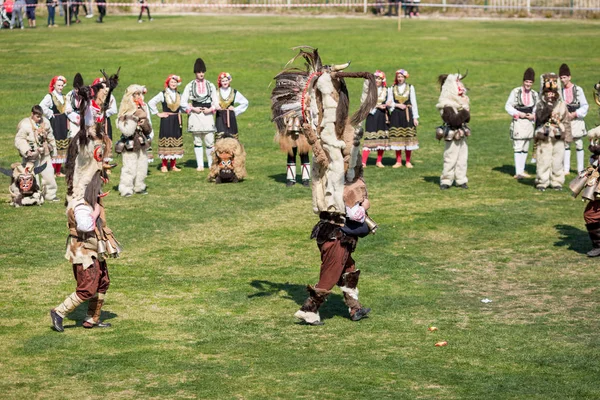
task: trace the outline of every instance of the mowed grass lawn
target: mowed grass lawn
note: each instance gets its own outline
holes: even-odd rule
[[[236,185],[214,185],[196,170],[191,137],[186,134],[183,172],[163,174],[152,164],[147,180],[149,195],[120,198],[116,190],[121,168],[115,171],[107,200],[108,222],[125,248],[121,258],[109,261],[112,285],[102,314],[113,329],[84,331],[80,325],[87,307],[81,307],[64,322],[67,328],[62,334],[51,331],[48,311],[75,288],[71,267],[63,257],[67,231],[63,202],[18,209],[0,204],[1,243],[0,248],[0,398],[99,398],[326,399],[600,399],[599,285],[598,261],[584,256],[590,245],[582,217],[584,204],[564,191],[539,193],[533,189],[533,179],[518,182],[513,179],[513,154],[508,132],[510,118],[502,108],[511,89],[521,83],[523,71],[530,65],[539,73],[557,70],[562,61],[570,64],[574,82],[582,86],[591,104],[587,121],[589,128],[599,122],[590,87],[599,80],[598,23],[579,21],[524,21],[405,20],[399,33],[394,19],[199,16],[158,17],[151,23],[137,24],[134,17],[108,17],[103,25],[90,22],[68,28],[0,32],[0,163],[4,168],[19,159],[13,143],[17,123],[44,97],[52,75],[72,76],[80,71],[88,84],[105,68],[109,73],[122,66],[118,101],[129,83],[145,84],[149,90],[147,100],[160,91],[168,73],[181,74],[184,84],[193,79],[194,58],[203,57],[213,83],[221,70],[233,74],[232,86],[249,98],[251,108],[239,118],[241,140],[247,148],[248,180]],[[312,214],[310,190],[300,186],[285,188],[285,157],[273,142],[269,83],[295,53],[289,48],[299,45],[318,46],[325,64],[353,61],[349,71],[384,70],[391,84],[396,68],[408,69],[418,94],[420,149],[413,153],[414,169],[392,169],[393,153],[386,153],[384,170],[375,168],[372,157],[365,174],[372,203],[371,216],[381,225],[378,233],[361,240],[354,256],[361,271],[361,302],[373,309],[368,320],[351,322],[339,291],[332,295],[321,310],[324,327],[299,326],[292,315],[305,299],[305,284],[316,283],[320,258],[310,232],[318,217]],[[472,107],[468,189],[439,190],[443,145],[434,139],[438,74],[467,71]],[[352,110],[357,108],[361,82],[349,80]],[[8,177],[1,181],[2,199],[8,201]],[[65,183],[59,179],[59,195],[64,199]],[[433,346],[444,339],[447,347]]]

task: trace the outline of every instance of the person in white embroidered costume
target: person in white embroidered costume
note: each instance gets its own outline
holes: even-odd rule
[[[67,82],[65,76],[54,76],[50,82],[49,87],[49,91],[39,104],[42,108],[44,117],[50,121],[56,142],[56,153],[52,159],[52,163],[56,176],[61,177],[65,177],[61,172],[62,163],[64,165],[66,158],[66,154],[69,143],[67,117],[65,112],[66,106],[65,96],[63,94],[63,89]]]
[[[394,85],[388,89],[393,99],[393,106],[390,113],[389,148],[395,151],[396,155],[396,162],[392,168],[399,168],[403,166],[402,161],[402,150],[405,150],[407,168],[413,168],[411,161],[411,157],[412,151],[419,148],[419,143],[417,137],[417,129],[419,116],[415,90],[413,85],[406,83],[410,73],[403,69],[396,70]]]
[[[238,91],[230,86],[232,78],[228,72],[223,72],[219,74],[217,82],[219,95],[219,110],[216,111],[216,136],[217,140],[226,137],[233,137],[238,139],[238,132],[237,117],[246,111],[249,105],[248,100]]]
[[[584,119],[588,113],[589,105],[582,88],[576,85],[571,82],[571,73],[567,64],[562,64],[559,69],[559,75],[562,85],[561,95],[566,104],[571,122],[571,133],[576,149],[576,153],[577,173],[583,172],[584,167],[584,157],[583,137],[587,135]],[[570,173],[570,164],[571,156],[570,143],[565,143],[564,170],[566,175]]]
[[[176,89],[181,83],[181,79],[178,75],[170,74],[165,81],[165,89],[152,98],[148,103],[149,110],[153,115],[157,115],[160,119],[159,142],[158,154],[162,161],[161,172],[165,173],[169,170],[167,164],[170,163],[171,171],[182,171],[176,165],[176,160],[182,158],[184,154],[182,131],[181,106],[181,95]]]
[[[532,90],[532,86],[535,80],[535,71],[531,68],[527,68],[523,76],[523,85],[513,89],[510,94],[505,105],[505,110],[512,118],[510,130],[510,135],[513,143],[515,170],[514,178],[518,180],[532,177],[524,171],[526,163],[530,142],[534,135],[534,128],[536,105],[540,95],[536,91]]]
[[[203,140],[204,144],[209,169],[212,161],[212,155],[214,144],[214,136],[216,129],[213,116],[215,111],[219,109],[218,94],[214,84],[205,79],[206,67],[204,62],[200,57],[195,61],[194,70],[196,79],[187,84],[181,96],[181,106],[188,115],[188,132],[192,134],[194,138],[194,149],[197,162],[197,171],[204,171],[203,150]]]
[[[44,117],[42,108],[38,105],[32,107],[31,116],[20,121],[17,127],[17,132],[14,143],[22,158],[23,164],[30,162],[36,167],[46,164],[46,168],[41,171],[41,182],[37,176],[38,184],[42,189],[46,201],[59,201],[57,194],[57,187],[54,170],[50,166],[52,162],[52,157],[56,157],[56,143],[50,121]]]

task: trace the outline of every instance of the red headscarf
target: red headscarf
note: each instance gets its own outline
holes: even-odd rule
[[[232,78],[231,75],[227,72],[221,72],[218,77],[218,81],[217,81],[219,89],[222,86],[221,81],[224,78],[226,78],[230,80],[231,82]]]
[[[66,78],[63,76],[54,76],[50,82],[49,87],[49,93],[51,93],[54,91],[56,83],[59,80],[63,82],[66,87],[67,82]]]
[[[172,74],[170,74],[167,78],[165,82],[164,87],[167,88],[171,79],[175,79],[177,82],[178,87],[180,85],[182,81],[180,77],[176,75]]]

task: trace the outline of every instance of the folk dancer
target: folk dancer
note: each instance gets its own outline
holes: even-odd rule
[[[232,137],[238,140],[238,132],[237,117],[248,109],[249,101],[238,91],[230,86],[232,78],[228,72],[223,72],[219,74],[217,82],[218,86],[218,90],[219,108],[216,112],[216,140],[226,137]]]
[[[542,93],[536,107],[536,122],[535,139],[537,143],[536,188],[540,191],[545,191],[549,186],[556,190],[561,190],[565,180],[564,169],[564,159],[565,143],[572,142],[570,118],[566,104],[560,97],[558,90],[558,76],[553,73],[542,74]]]
[[[468,149],[467,138],[472,134],[467,124],[470,120],[470,101],[467,95],[467,90],[462,81],[467,75],[455,74],[439,75],[438,81],[441,87],[441,93],[436,107],[440,113],[444,124],[436,129],[436,136],[437,140],[445,139],[445,149],[443,155],[443,170],[440,180],[440,189],[445,190],[450,188],[454,182],[461,189],[468,189],[467,167],[468,161]]]
[[[201,58],[197,58],[194,67],[196,79],[187,84],[181,96],[181,106],[188,115],[188,132],[192,134],[194,138],[194,149],[197,162],[197,171],[204,171],[203,150],[203,140],[204,144],[209,169],[212,161],[212,155],[214,144],[214,136],[216,129],[213,116],[215,112],[219,107],[218,94],[214,84],[205,79],[206,67],[204,62]]]
[[[535,71],[531,68],[527,68],[523,76],[523,85],[513,89],[511,92],[505,105],[505,110],[512,118],[510,129],[510,137],[513,143],[515,170],[514,178],[518,180],[532,177],[525,172],[526,163],[530,142],[534,135],[535,109],[539,98],[539,94],[531,88],[535,80]]]
[[[419,143],[417,137],[417,129],[419,116],[415,90],[413,85],[406,83],[410,73],[403,69],[396,70],[394,85],[389,89],[393,99],[394,106],[390,114],[389,145],[390,149],[395,151],[396,155],[396,162],[392,168],[399,168],[403,166],[402,161],[402,150],[404,150],[406,158],[406,168],[413,168],[411,161],[411,157],[412,151],[419,148]]]
[[[577,172],[580,173],[584,168],[584,158],[583,137],[587,135],[584,119],[588,112],[589,106],[582,88],[576,85],[571,82],[571,73],[567,64],[562,64],[559,69],[559,75],[562,85],[561,95],[566,104],[571,122],[571,134],[575,144],[576,154]],[[570,164],[571,156],[570,143],[565,143],[564,171],[567,176],[570,172]]]
[[[182,131],[182,119],[181,114],[182,110],[181,101],[181,96],[177,89],[181,82],[181,78],[176,75],[172,74],[167,77],[164,85],[165,89],[152,98],[148,103],[149,110],[153,115],[157,115],[160,119],[159,142],[158,152],[159,157],[162,161],[161,172],[166,173],[169,169],[168,164],[170,164],[171,171],[182,171],[176,165],[176,160],[182,158],[184,154],[183,138]],[[160,103],[160,112],[158,108]]]
[[[66,154],[70,140],[68,136],[68,120],[65,112],[66,108],[66,104],[65,97],[62,92],[68,80],[63,76],[54,76],[50,82],[49,87],[49,93],[44,97],[40,103],[45,117],[50,121],[56,142],[56,156],[52,158],[52,163],[56,176],[61,177],[65,177],[61,172],[62,165],[66,160]]]
[[[144,101],[145,87],[134,83],[127,88],[120,105],[117,123],[117,127],[122,134],[119,150],[122,154],[123,162],[118,190],[122,197],[130,197],[133,193],[147,195],[145,180],[148,172],[148,149],[154,136],[149,109]]]
[[[105,120],[99,121],[100,116],[92,103],[92,91],[107,90],[105,85],[101,84],[95,87],[83,87],[78,91],[82,99],[80,106],[80,120],[84,122],[85,129],[81,129],[70,144],[66,165],[67,197],[67,216],[69,232],[65,257],[70,261],[77,284],[76,291],[72,293],[60,304],[50,311],[52,326],[58,332],[64,332],[63,320],[82,303],[88,300],[88,311],[83,324],[83,328],[109,328],[111,324],[100,321],[101,312],[110,281],[106,260],[111,257],[118,257],[121,249],[111,229],[107,226],[105,210],[102,198],[106,195],[102,190],[102,185],[108,181],[109,176],[106,172],[107,164],[104,163],[105,153],[111,151],[111,142],[106,136],[103,124]],[[113,74],[107,83],[113,90],[118,81],[118,76]]]
[[[46,167],[40,172],[41,180],[36,176],[39,185],[42,189],[43,194],[46,201],[58,202],[57,191],[57,186],[55,178],[55,172],[50,166],[57,153],[56,147],[56,143],[50,121],[43,116],[43,111],[41,106],[35,104],[32,108],[30,117],[22,119],[18,125],[14,143],[22,158],[23,164],[32,162],[35,169],[46,163]]]
[[[376,70],[374,74],[376,80],[378,100],[376,105],[371,111],[366,120],[365,127],[364,140],[362,156],[362,166],[366,167],[370,152],[375,151],[377,152],[376,166],[380,168],[384,168],[382,161],[384,151],[389,147],[389,116],[388,112],[393,110],[394,104],[391,92],[387,91],[386,74],[382,71]]]

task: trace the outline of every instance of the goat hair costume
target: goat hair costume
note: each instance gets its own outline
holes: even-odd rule
[[[9,190],[11,196],[11,200],[10,204],[15,207],[35,205],[42,205],[44,202],[44,196],[41,189],[36,180],[36,175],[40,173],[47,167],[47,162],[35,168],[33,162],[28,162],[24,163],[13,163],[10,170],[0,168],[0,172],[12,178]]]
[[[63,332],[63,319],[83,302],[89,300],[87,315],[83,324],[84,328],[105,327],[111,326],[100,321],[101,310],[110,282],[106,259],[112,257],[118,257],[121,249],[111,229],[107,227],[103,198],[106,194],[102,192],[102,185],[108,182],[108,166],[103,160],[109,156],[112,143],[105,130],[105,108],[101,106],[99,110],[93,100],[100,90],[109,98],[111,91],[118,85],[118,72],[105,81],[92,86],[78,88],[78,94],[81,98],[80,107],[80,121],[84,122],[85,129],[81,129],[70,143],[66,163],[67,203],[67,216],[69,232],[65,257],[71,262],[77,285],[76,291],[72,293],[59,305],[50,311],[53,328],[59,332]]]
[[[309,296],[295,316],[308,324],[317,325],[321,324],[318,310],[336,283],[341,287],[353,320],[359,320],[371,310],[359,304],[357,284],[360,271],[356,269],[351,254],[355,248],[358,238],[370,233],[366,214],[369,204],[360,161],[360,142],[362,130],[356,128],[366,117],[377,101],[375,80],[373,74],[367,72],[349,73],[340,72],[350,64],[336,65],[323,65],[316,49],[301,47],[299,53],[288,64],[301,57],[306,61],[306,70],[286,69],[275,77],[276,84],[272,94],[272,116],[280,134],[286,134],[290,121],[300,121],[301,133],[313,147],[312,176],[313,211],[321,216],[310,237],[316,239],[321,255],[321,278],[315,286],[308,286]],[[363,86],[365,94],[360,109],[350,118],[348,114],[349,103],[347,90],[344,78],[363,78],[369,83]],[[361,195],[347,197],[349,191]],[[360,186],[359,190],[348,190]]]
[[[245,167],[246,153],[242,144],[236,139],[232,137],[226,137],[216,141],[213,154],[212,152],[213,161],[211,165],[208,180],[213,181],[218,184],[223,183],[236,183],[246,178],[247,175]]]

